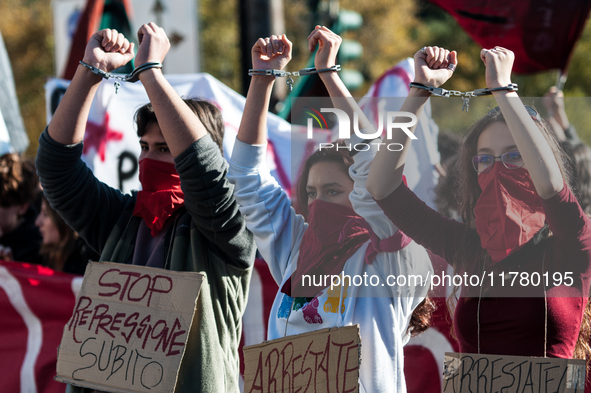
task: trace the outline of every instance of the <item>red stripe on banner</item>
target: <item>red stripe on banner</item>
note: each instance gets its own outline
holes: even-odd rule
[[[104,0],[87,0],[86,6],[84,11],[80,16],[75,34],[72,41],[70,52],[63,78],[70,80],[73,78],[79,63],[78,63],[83,57],[86,46],[90,38],[97,30],[99,26],[104,7]]]
[[[255,262],[255,267],[260,277],[263,288],[263,297],[262,301],[263,309],[263,324],[265,333],[265,337],[267,337],[267,330],[269,318],[273,304],[275,298],[279,288],[271,274],[267,264],[264,260],[259,258]]]
[[[0,324],[0,355],[0,369],[2,369],[2,378],[0,378],[0,392],[20,392],[20,369],[25,357],[27,345],[27,328],[23,320],[20,315],[11,304],[4,290],[0,289],[0,313],[2,321]]]
[[[53,380],[56,372],[57,350],[60,343],[64,328],[72,313],[75,303],[75,299],[72,289],[72,279],[77,276],[58,272],[43,266],[12,262],[0,261],[0,266],[7,269],[12,277],[17,281],[25,301],[33,317],[41,323],[41,334],[35,334],[33,340],[41,340],[39,353],[34,363],[35,383],[39,393],[63,393],[64,385]],[[2,338],[0,346],[0,366],[4,370],[8,370],[0,380],[0,392],[17,392],[21,390],[20,383],[20,371],[27,352],[39,348],[38,342],[27,342],[28,334],[28,327],[24,322],[21,315],[14,310],[4,292],[0,290],[0,310],[3,322],[0,326],[0,334]],[[16,383],[17,389],[4,388],[8,385],[14,387]]]
[[[264,333],[264,338],[267,339],[267,330],[269,318],[274,300],[278,290],[278,286],[275,282],[265,261],[259,257],[255,260],[253,276],[257,275],[260,281],[261,285],[260,291],[261,299],[249,299],[261,303],[262,309],[260,323],[253,327],[251,323],[248,327],[244,325],[239,345],[240,371],[242,377],[244,374],[244,358],[243,349],[245,345],[245,329],[261,329]],[[257,310],[257,307],[249,301],[249,306]],[[259,343],[249,343],[250,345]],[[247,312],[249,312],[248,305],[247,307]]]
[[[407,392],[437,393],[441,393],[441,380],[439,375],[441,371],[430,350],[422,346],[412,345],[408,345],[404,347],[404,370],[407,387]]]
[[[243,378],[244,374],[245,367],[244,358],[244,354],[243,349],[245,345],[245,334],[243,329],[240,339],[238,348],[239,354],[239,360],[240,364],[239,366],[240,372],[240,374]]]

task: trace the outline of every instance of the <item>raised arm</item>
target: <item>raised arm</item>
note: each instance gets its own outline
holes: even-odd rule
[[[275,77],[267,76],[252,76],[243,115],[231,158],[228,178],[235,186],[235,197],[246,220],[248,229],[253,233],[259,250],[268,265],[277,284],[281,284],[285,276],[291,274],[289,267],[290,260],[297,251],[306,226],[302,216],[296,215],[289,198],[271,174],[265,163],[265,155],[267,148],[267,114],[271,91]],[[291,44],[285,35],[258,39],[252,49],[253,69],[284,69],[291,57]]]
[[[116,222],[122,217],[123,211],[130,203],[131,197],[98,181],[81,159],[83,147],[81,143],[84,137],[90,106],[101,79],[87,68],[80,64],[72,81],[60,103],[47,129],[40,137],[36,161],[37,172],[45,194],[52,207],[85,239],[92,248],[101,252]],[[133,56],[133,46],[120,34],[113,30],[102,30],[92,36],[86,47],[83,62],[103,71],[108,72],[127,63]]]
[[[550,145],[516,93],[505,90],[500,90],[493,93],[517,147],[522,156],[538,194],[542,199],[547,199],[557,194],[563,189],[564,183],[560,169]],[[486,67],[486,82],[488,88],[504,87],[511,83],[511,71],[515,55],[510,50],[498,47],[489,50],[483,49],[480,56]]]
[[[91,104],[102,78],[92,72],[89,68],[79,65],[71,83],[65,93],[48,126],[48,132],[52,139],[61,144],[70,145],[77,143],[83,140]],[[82,61],[87,64],[103,71],[109,72],[128,63],[132,59],[134,54],[133,50],[134,44],[129,42],[124,36],[115,30],[106,29],[93,34],[86,47]]]
[[[545,94],[541,101],[547,112],[548,118],[546,119],[552,126],[557,137],[560,142],[566,141],[568,138],[564,132],[571,126],[564,108],[564,93],[555,86],[552,86]]]
[[[140,73],[139,77],[145,88],[157,118],[160,129],[170,151],[175,158],[189,147],[194,142],[207,135],[207,131],[197,116],[185,103],[165,78],[160,68],[151,68]],[[139,48],[135,61],[136,67],[149,62],[157,62],[162,63],[171,46],[166,34],[162,28],[152,22],[142,25],[138,31]]]
[[[244,143],[254,145],[259,145],[266,144],[267,138],[267,113],[275,77],[267,76],[254,75],[251,80],[241,121],[237,138]],[[264,38],[259,38],[252,49],[253,69],[277,69],[282,70],[288,63],[291,59],[292,44],[285,35]]]
[[[342,110],[346,112],[350,119],[353,119],[353,114],[357,113],[359,117],[359,130],[369,130],[371,134],[375,132],[373,127],[348,90],[340,78],[337,72],[323,72],[318,74],[325,86],[331,98],[334,108]],[[336,65],[337,55],[339,49],[342,42],[342,38],[324,26],[318,26],[308,35],[308,48],[310,52],[314,51],[318,45],[314,63],[317,70],[326,69]]]
[[[403,145],[403,149],[399,151],[390,151],[386,149],[380,149],[372,165],[367,182],[367,188],[375,200],[380,200],[389,195],[400,186],[405,162],[407,157],[408,147],[411,142],[410,138],[406,133],[396,130],[389,139],[386,135],[383,140],[385,144],[396,143]],[[414,82],[433,87],[438,87],[444,84],[451,76],[453,72],[448,67],[449,63],[457,65],[457,54],[454,50],[450,53],[447,49],[435,47],[427,47],[414,54],[415,76]],[[419,118],[426,102],[430,95],[428,91],[416,88],[411,88],[409,94],[400,109],[401,112],[409,112]],[[409,119],[402,118],[400,122],[405,122]],[[416,125],[409,129],[414,132]]]

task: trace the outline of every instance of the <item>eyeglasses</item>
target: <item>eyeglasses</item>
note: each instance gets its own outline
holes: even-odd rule
[[[472,158],[472,163],[475,170],[479,173],[485,173],[490,171],[493,167],[495,162],[499,157],[503,165],[508,169],[516,169],[520,168],[525,164],[521,155],[518,151],[511,151],[505,153],[500,156],[496,157],[492,155],[486,154],[477,155]]]
[[[537,121],[541,123],[542,119],[539,113],[533,108],[527,105],[524,105],[527,111],[532,118]],[[494,108],[487,114],[487,116],[496,114],[500,112],[500,108],[498,106]]]

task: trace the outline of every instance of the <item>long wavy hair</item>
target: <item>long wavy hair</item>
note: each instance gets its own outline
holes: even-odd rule
[[[299,205],[305,216],[309,215],[307,207],[308,201],[307,185],[310,171],[313,165],[323,162],[337,163],[347,176],[350,176],[348,171],[354,162],[343,142],[333,143],[335,147],[319,150],[313,153],[305,162],[302,168],[302,172],[298,180],[297,187],[297,196]],[[435,308],[434,303],[427,296],[414,310],[406,332],[414,337],[425,331],[430,325],[432,314]]]
[[[573,175],[573,183],[572,187],[581,207],[586,214],[591,214],[591,148],[582,142],[571,142],[567,141],[561,143],[561,146],[569,156],[571,160],[570,164]]]
[[[474,124],[468,132],[461,146],[455,168],[458,178],[456,193],[456,199],[459,203],[459,212],[462,219],[470,227],[475,228],[475,216],[474,212],[476,204],[482,192],[478,182],[478,174],[474,169],[472,163],[472,157],[477,155],[477,143],[480,136],[491,124],[499,122],[506,123],[500,109],[489,113]],[[475,231],[469,231],[467,237],[463,240],[464,247],[454,256],[452,264],[455,272],[466,271],[469,266],[475,263],[483,264],[491,262],[491,258],[481,245],[480,238]],[[549,144],[560,168],[562,176],[568,187],[572,190],[572,178],[569,168],[569,158],[560,145],[549,124],[544,121],[535,120],[542,134]],[[579,337],[575,347],[574,358],[581,359],[591,359],[591,348],[588,343],[591,336],[591,305],[588,301],[581,325]],[[458,287],[455,287],[447,303],[452,316],[454,311]]]
[[[42,244],[39,252],[43,256],[45,264],[58,271],[63,271],[65,263],[70,256],[74,251],[77,243],[78,235],[74,230],[69,227],[63,219],[49,204],[44,194],[42,197],[42,202],[49,218],[56,227],[59,235],[59,239],[57,243],[49,244]]]

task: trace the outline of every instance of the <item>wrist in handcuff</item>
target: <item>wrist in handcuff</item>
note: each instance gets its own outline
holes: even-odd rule
[[[162,72],[162,69],[158,67],[151,67],[144,69],[138,72],[137,74],[137,78],[140,79],[140,76],[144,74],[148,71],[156,72],[158,71]]]
[[[292,90],[294,81],[292,76],[302,76],[314,74],[319,74],[329,72],[331,73],[340,71],[341,69],[340,65],[335,65],[328,68],[317,70],[313,67],[311,68],[307,68],[294,72],[290,72],[282,70],[272,69],[249,69],[248,74],[250,77],[257,76],[264,76],[283,77],[287,77],[287,83],[291,92]]]
[[[518,85],[514,83],[511,83],[506,86],[502,86],[494,88],[488,88],[476,89],[472,91],[464,92],[453,90],[448,90],[438,87],[429,86],[416,82],[411,82],[408,88],[414,88],[426,91],[433,95],[446,97],[455,96],[462,97],[464,103],[463,105],[462,112],[464,109],[468,110],[470,97],[474,97],[490,95],[496,92],[505,91],[510,92],[514,92],[518,91]]]
[[[136,68],[130,73],[123,76],[112,74],[110,72],[106,72],[99,68],[93,66],[83,61],[80,61],[79,64],[88,69],[93,73],[105,79],[114,78],[116,81],[114,85],[115,87],[115,93],[117,94],[120,85],[120,81],[131,82],[135,82],[139,80],[139,74],[146,70],[153,68],[162,68],[162,64],[158,62],[147,62]]]

